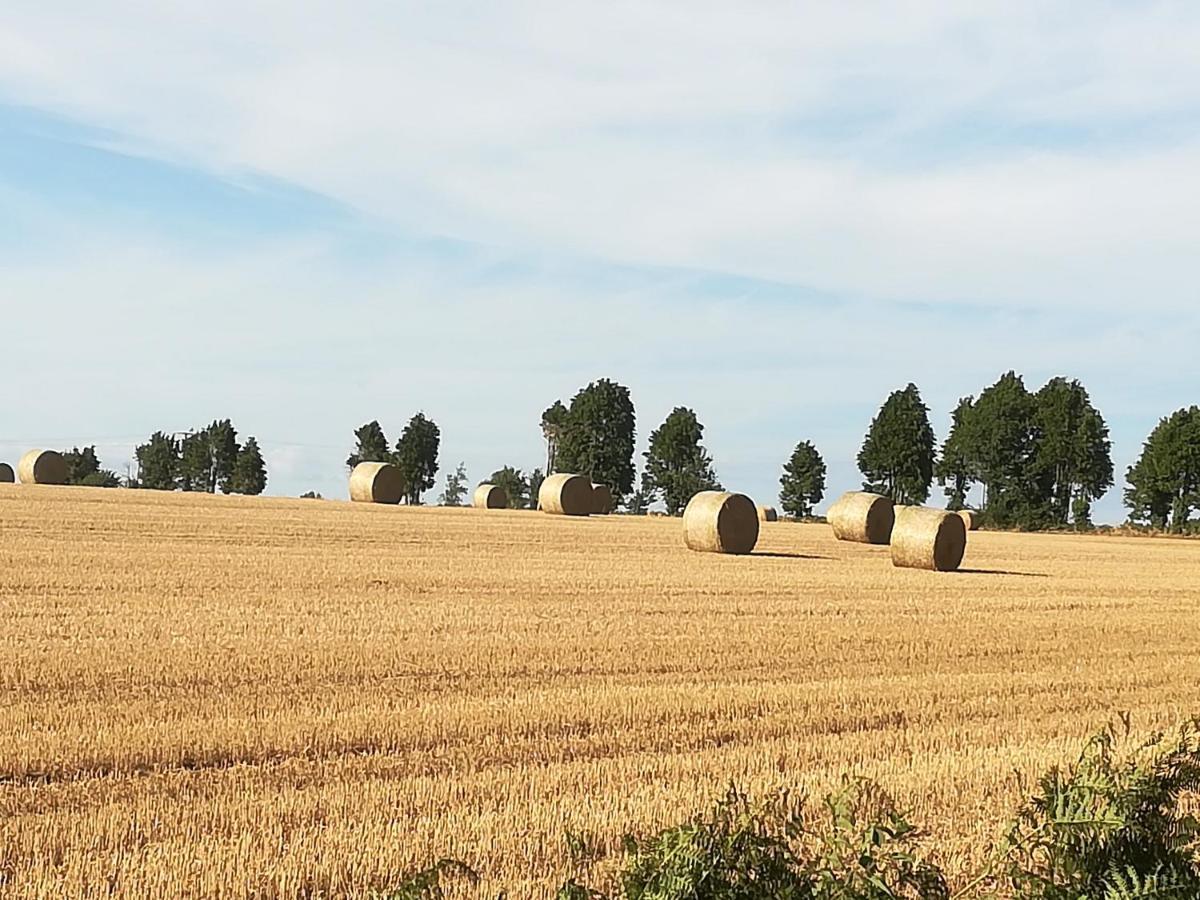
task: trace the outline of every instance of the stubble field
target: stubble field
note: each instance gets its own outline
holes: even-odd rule
[[[385,508],[342,503],[0,486],[0,892],[7,896],[233,897],[364,896],[396,884],[405,871],[447,855],[462,858],[486,874],[482,895],[537,896],[569,873],[563,831],[585,832],[615,847],[621,832],[678,822],[736,783],[758,794],[786,785],[818,794],[848,772],[878,779],[935,832],[934,847],[953,873],[975,865],[1021,796],[1020,779],[1076,754],[1081,739],[1123,709],[1145,730],[1200,711],[1200,543],[1167,540],[972,533],[962,574],[893,570],[886,549],[836,543],[824,526],[766,524],[754,557],[693,554],[682,547],[677,519],[562,519],[526,512]]]

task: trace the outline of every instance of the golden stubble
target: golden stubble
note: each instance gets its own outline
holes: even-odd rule
[[[880,780],[933,834],[930,847],[956,876],[977,864],[1021,797],[1021,780],[1076,754],[1080,740],[1120,710],[1132,710],[1139,729],[1167,725],[1199,709],[1200,543],[1168,540],[972,533],[961,573],[896,570],[885,547],[836,542],[825,526],[765,523],[753,556],[689,553],[677,519],[556,517],[529,512],[393,508],[359,504],[0,485],[0,892],[7,896],[233,897],[364,896],[396,884],[406,871],[444,856],[458,856],[485,873],[479,896],[541,896],[570,872],[563,831],[585,832],[614,850],[623,832],[679,822],[736,783],[757,794],[790,785],[816,796],[850,773]]]

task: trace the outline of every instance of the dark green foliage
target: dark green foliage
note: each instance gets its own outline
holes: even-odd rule
[[[797,444],[789,460],[784,466],[781,478],[780,505],[786,513],[797,518],[807,518],[811,516],[813,507],[823,500],[826,480],[826,466],[819,452],[811,442],[806,441]]]
[[[392,458],[387,438],[379,422],[375,420],[367,423],[355,430],[356,449],[346,460],[346,467],[352,470],[361,462],[390,462]]]
[[[265,490],[267,479],[265,463],[255,437],[249,437],[244,445],[237,452],[232,474],[227,482],[228,488],[222,487],[222,491],[248,495],[259,495]]]
[[[105,469],[99,469],[82,478],[78,483],[83,486],[95,487],[112,488],[121,486],[121,480],[113,471]]]
[[[542,484],[545,479],[545,475],[541,468],[535,468],[528,477],[528,489],[529,501],[528,506],[532,509],[537,509],[540,490]]]
[[[464,462],[460,462],[455,471],[447,474],[445,487],[439,499],[440,505],[448,507],[461,507],[468,492],[468,480]]]
[[[1038,439],[1035,461],[1039,484],[1044,484],[1047,490],[1048,517],[1051,524],[1065,526],[1071,516],[1079,526],[1090,523],[1090,505],[1113,485],[1113,467],[1108,428],[1102,416],[1092,405],[1087,392],[1079,382],[1059,377],[1051,380],[1035,395]]]
[[[86,479],[100,471],[100,464],[94,445],[81,448],[73,448],[69,451],[64,451],[62,455],[67,468],[67,476],[66,483],[70,485],[79,485],[84,484]]]
[[[449,859],[443,859],[427,869],[408,875],[398,887],[385,892],[381,896],[382,900],[440,900],[446,896],[443,886],[443,880],[456,879],[464,880],[473,886],[479,884],[479,876],[473,869],[460,861]]]
[[[1200,862],[1196,859],[1200,838],[1200,824],[1187,806],[1200,790],[1200,729],[1195,721],[1185,726],[1173,742],[1160,735],[1124,754],[1117,753],[1129,730],[1127,717],[1123,738],[1114,727],[1093,738],[1074,767],[1050,770],[1041,780],[1039,793],[1023,808],[1010,833],[1002,885],[1018,900],[1050,900],[1163,898],[1195,900],[1200,894]]]
[[[952,415],[952,426],[934,470],[948,500],[946,507],[954,512],[966,508],[966,499],[973,483],[979,479],[975,461],[975,439],[972,433],[972,416],[974,409],[974,397],[961,398]]]
[[[493,484],[503,488],[507,495],[507,506],[511,509],[524,509],[529,505],[530,489],[528,480],[520,470],[506,465],[500,470],[494,472],[487,478],[485,483]]]
[[[559,400],[557,400],[543,412],[541,420],[542,431],[547,444],[546,473],[552,473],[559,471],[556,467],[556,462],[558,442],[565,427],[568,419],[569,413],[567,407]]]
[[[1026,390],[1022,378],[1011,371],[982,392],[969,416],[970,456],[979,479],[986,487],[984,508],[989,524],[1005,527],[1038,527],[1047,521],[1050,491],[1038,471],[1038,450],[1039,436],[1037,400]]]
[[[933,472],[935,442],[926,407],[916,386],[910,383],[905,389],[894,392],[889,396],[872,422],[858,457],[858,465],[865,478],[864,489],[887,496],[899,504],[921,504],[928,498]]]
[[[1132,521],[1147,523],[1156,528],[1180,532],[1186,530],[1192,513],[1200,503],[1200,408],[1194,406],[1178,411],[1161,421],[1145,442],[1140,459],[1127,471],[1128,488],[1124,494]]]
[[[677,407],[667,417],[661,426],[651,433],[648,452],[644,453],[645,465],[641,480],[642,503],[649,504],[661,494],[669,515],[680,515],[691,497],[699,491],[719,489],[711,458],[701,443],[704,427],[690,408]]]
[[[573,398],[564,423],[559,427],[553,471],[581,474],[591,478],[593,482],[608,485],[613,493],[614,504],[619,506],[633,489],[634,475],[635,413],[628,388],[607,379],[600,379],[579,391]]]
[[[422,492],[433,487],[438,469],[438,454],[440,443],[440,430],[434,422],[419,412],[409,420],[396,445],[394,461],[401,472],[406,486],[405,502],[411,505],[420,505]]]
[[[232,490],[231,482],[239,448],[236,438],[236,431],[229,420],[215,421],[205,428],[186,435],[182,440],[178,472],[178,486],[185,491],[214,493],[219,487],[225,494]]]
[[[234,472],[240,452],[236,431],[229,419],[213,422],[207,429],[211,459],[210,484],[210,493],[218,488],[227,495],[233,491]],[[262,475],[263,485],[265,489],[265,468]],[[261,488],[258,492],[246,491],[242,493],[261,493]],[[262,463],[261,454],[257,462]],[[254,451],[258,452],[257,443]]]
[[[180,447],[178,442],[164,432],[155,432],[146,443],[138,446],[135,451],[139,471],[138,482],[141,488],[157,490],[173,490],[177,487]]]

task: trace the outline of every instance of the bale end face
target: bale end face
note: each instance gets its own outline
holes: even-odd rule
[[[15,474],[13,469],[8,463],[0,463],[0,483],[15,483]]]
[[[901,507],[896,512],[896,518],[891,540],[891,557],[894,566],[935,571],[954,571],[959,568],[965,552],[967,540],[966,524],[960,515],[942,510],[919,507]]]
[[[592,483],[593,501],[592,513],[600,515],[607,515],[613,511],[614,504],[612,492],[607,485]]]
[[[778,514],[776,508],[769,506],[759,506],[757,509],[760,521],[765,522],[774,522],[778,521]]]
[[[864,492],[847,492],[829,510],[826,517],[838,540],[881,545],[889,543],[895,519],[895,511],[891,500],[885,496]]]
[[[362,462],[357,465],[350,476],[349,487],[351,500],[355,502],[368,502],[394,505],[399,503],[403,496],[405,487],[402,473],[396,466],[382,462]]]
[[[479,485],[476,489],[473,496],[473,506],[478,509],[503,509],[508,507],[508,498],[504,487],[492,484],[485,483]]]
[[[19,460],[18,473],[21,484],[62,485],[67,482],[68,472],[65,459],[57,451],[36,449],[28,452]]]
[[[754,549],[759,533],[759,515],[753,501],[744,495],[717,491],[704,491],[693,496],[686,507],[683,517],[685,546],[694,551],[733,554],[748,554]]]
[[[560,473],[546,477],[539,490],[538,503],[543,512],[554,515],[585,516],[592,514],[594,503],[593,489],[590,479],[574,474]]]
[[[979,513],[973,510],[965,509],[959,511],[958,514],[963,520],[967,531],[973,531],[978,530],[980,519]]]

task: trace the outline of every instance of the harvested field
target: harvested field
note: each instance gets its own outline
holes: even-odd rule
[[[755,793],[790,784],[819,793],[848,771],[878,779],[937,835],[936,848],[953,873],[977,864],[1020,796],[1019,779],[1076,754],[1081,739],[1123,709],[1145,730],[1200,710],[1200,543],[1177,540],[973,533],[959,574],[894,569],[886,546],[837,542],[826,525],[764,528],[753,556],[690,553],[678,519],[545,516],[531,512],[413,509],[375,505],[0,485],[0,885],[5,896],[365,896],[396,883],[404,871],[445,855],[459,856],[486,873],[480,896],[534,897],[569,872],[563,830],[587,832],[613,847],[625,829],[676,823],[736,782]]]

